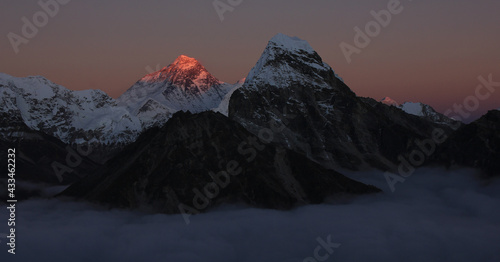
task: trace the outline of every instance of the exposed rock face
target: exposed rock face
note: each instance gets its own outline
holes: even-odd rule
[[[479,119],[471,123],[460,128],[454,132],[438,151],[435,160],[439,163],[443,163],[443,161],[449,165],[458,165],[472,167],[480,169],[488,176],[500,176],[500,111],[496,110],[492,110]]]
[[[431,136],[432,130],[441,126],[415,116],[409,115],[396,108],[391,108],[375,101],[358,98],[349,88],[304,40],[278,35],[271,40],[257,63],[248,76],[244,85],[233,93],[229,107],[229,117],[242,125],[256,135],[276,124],[285,126],[284,130],[275,133],[273,138],[276,143],[302,154],[326,167],[333,168],[340,167],[355,169],[375,167],[383,169],[393,169],[398,155],[411,151],[414,140]],[[443,127],[449,132],[449,128]]]
[[[328,170],[299,154],[272,144],[267,144],[247,131],[237,123],[218,113],[208,112],[197,114],[178,112],[161,128],[154,128],[141,135],[136,142],[126,147],[125,150],[109,161],[103,169],[95,175],[89,176],[67,189],[62,195],[73,196],[100,203],[109,204],[116,207],[129,207],[165,213],[197,213],[223,202],[243,202],[252,206],[266,208],[287,209],[301,204],[322,202],[326,197],[339,194],[360,194],[378,192],[376,188],[352,180],[332,170]]]

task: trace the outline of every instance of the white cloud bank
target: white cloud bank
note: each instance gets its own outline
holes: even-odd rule
[[[500,241],[500,181],[495,181],[487,185],[474,178],[468,170],[450,172],[434,169],[421,169],[402,184],[398,184],[396,192],[362,197],[345,204],[306,206],[287,212],[236,207],[223,207],[206,214],[191,217],[191,224],[187,227],[180,215],[153,215],[127,211],[99,210],[88,204],[63,202],[59,200],[31,200],[18,204],[17,255],[8,255],[5,240],[1,238],[0,261],[234,261],[302,261],[307,257],[311,257],[318,244],[317,237],[325,239],[331,234],[331,241],[342,244],[326,261],[500,261],[499,245]],[[382,173],[354,173],[350,176],[376,185],[383,189],[387,189]],[[6,221],[5,211],[1,211],[1,221]],[[2,225],[0,233],[5,229]]]

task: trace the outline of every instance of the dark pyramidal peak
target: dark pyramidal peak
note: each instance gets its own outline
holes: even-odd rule
[[[169,213],[199,213],[220,203],[242,202],[255,207],[282,209],[288,209],[298,205],[310,203],[320,203],[328,196],[380,192],[374,187],[365,185],[350,179],[332,170],[329,170],[297,153],[264,141],[250,133],[237,123],[218,113],[208,112],[193,114],[186,112],[178,112],[161,128],[154,128],[141,135],[138,140],[108,162],[103,169],[68,188],[63,194],[117,207],[127,207],[138,208],[149,211]]]
[[[229,106],[229,117],[241,124],[251,132],[257,135],[264,130],[278,124],[286,127],[273,137],[274,142],[301,154],[329,168],[343,167],[353,169],[377,167],[384,169],[394,169],[397,165],[399,155],[413,150],[415,140],[431,136],[432,130],[442,126],[425,119],[407,114],[399,109],[388,107],[373,100],[359,98],[349,88],[305,41],[279,34],[270,41],[254,68],[250,72],[243,86],[233,93]],[[444,132],[449,133],[451,128],[443,126]]]

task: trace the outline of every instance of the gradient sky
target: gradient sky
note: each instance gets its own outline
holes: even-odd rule
[[[137,1],[123,0],[73,0],[61,7],[59,12],[26,44],[21,45],[19,54],[15,54],[7,37],[9,31],[21,35],[22,17],[32,18],[36,12],[42,10],[35,0],[3,0],[0,12],[0,72],[16,76],[41,75],[72,90],[101,89],[116,98],[148,72],[147,68],[154,69],[168,65],[181,53],[196,58],[215,76],[221,80],[232,83],[246,76],[259,58],[269,39],[278,32],[305,39],[358,95],[380,99],[387,95],[399,102],[420,101],[431,105],[442,112],[474,93],[479,76],[493,74],[493,80],[500,82],[500,0],[445,0],[441,1],[421,0],[402,0],[403,12],[393,16],[390,24],[359,54],[352,55],[352,64],[347,62],[339,46],[342,41],[353,45],[356,25],[362,28],[373,19],[369,11],[386,9],[389,0],[359,0],[355,1],[341,0],[277,0],[273,1],[245,0],[231,12],[226,12],[222,23],[210,0],[172,0],[168,1],[150,0]],[[473,116],[478,116],[490,109],[500,107],[500,89],[483,102]]]

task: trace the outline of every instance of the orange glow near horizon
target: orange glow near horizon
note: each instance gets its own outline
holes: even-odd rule
[[[387,4],[369,0],[351,1],[324,1],[313,4],[302,1],[259,1],[245,2],[221,22],[210,2],[195,0],[191,1],[163,2],[149,0],[145,2],[121,1],[119,8],[111,2],[91,0],[82,2],[71,2],[27,43],[20,46],[20,52],[15,54],[7,37],[0,43],[0,72],[15,76],[41,75],[72,90],[101,89],[116,99],[141,78],[168,65],[183,53],[195,58],[215,77],[224,82],[233,83],[245,77],[257,61],[270,38],[279,32],[307,40],[317,52],[345,81],[356,94],[378,100],[388,96],[399,102],[410,101],[427,103],[442,112],[474,94],[478,77],[492,74],[495,81],[500,82],[499,52],[500,38],[498,32],[500,1],[473,2],[462,0],[454,1],[448,0],[437,2],[428,0],[405,2],[404,12],[392,18],[391,23],[381,31],[361,53],[353,55],[352,64],[347,62],[339,46],[341,42],[353,43],[355,27],[362,27],[373,18],[369,11],[386,9]],[[40,9],[36,2],[16,1],[0,11],[2,22],[0,33],[5,36],[11,32],[21,35],[23,23],[19,18],[34,13]],[[473,117],[484,114],[487,110],[500,107],[500,92],[496,92],[488,99],[483,101]]]

